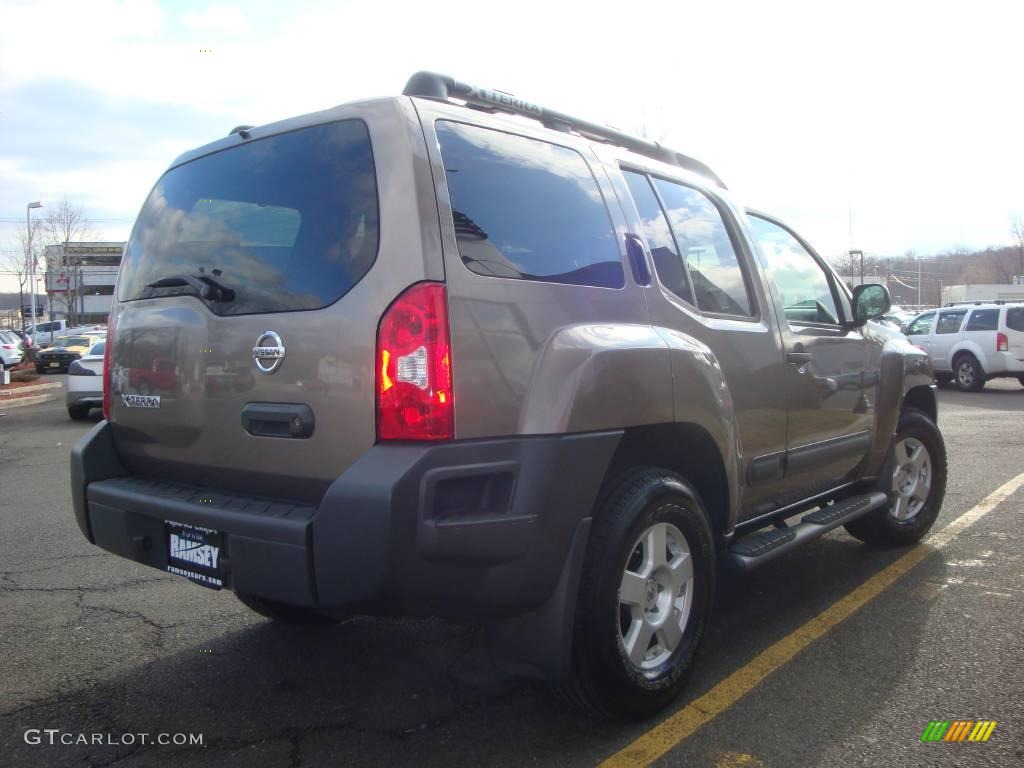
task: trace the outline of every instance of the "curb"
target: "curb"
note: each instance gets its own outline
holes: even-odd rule
[[[51,394],[45,395],[38,395],[27,397],[12,399],[8,401],[0,401],[0,410],[4,410],[48,402],[56,400],[56,396]]]
[[[62,382],[50,382],[48,383],[36,384],[25,387],[21,387],[10,390],[0,390],[0,402],[4,402],[6,398],[15,398],[22,395],[27,392],[33,392],[51,389],[58,389],[63,387]]]

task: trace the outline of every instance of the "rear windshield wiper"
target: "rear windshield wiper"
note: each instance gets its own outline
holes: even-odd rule
[[[205,275],[200,277],[184,274],[180,274],[159,279],[150,283],[145,287],[152,288],[191,287],[200,299],[218,302],[232,302],[235,297],[235,291],[222,285],[213,279]]]

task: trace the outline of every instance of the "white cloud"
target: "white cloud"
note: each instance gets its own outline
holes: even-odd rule
[[[191,12],[184,15],[182,19],[186,25],[193,29],[206,33],[238,34],[247,31],[249,27],[248,22],[241,8],[235,5],[227,6],[213,5],[200,12]],[[216,41],[211,40],[210,45],[216,46]]]
[[[132,103],[159,102],[224,115],[224,125],[266,122],[357,98],[397,93],[413,70],[431,68],[491,87],[507,90],[555,108],[633,130],[645,116],[664,132],[668,144],[708,162],[744,200],[784,216],[827,256],[850,247],[848,208],[853,206],[855,246],[878,253],[1007,242],[1008,211],[1019,208],[1024,165],[1018,126],[1024,122],[1020,91],[1019,31],[1024,28],[1024,3],[900,2],[640,3],[629,6],[524,1],[501,12],[469,0],[430,4],[357,2],[285,5],[216,5],[183,15],[178,25],[154,2],[0,2],[0,90],[36,77],[68,78]]]

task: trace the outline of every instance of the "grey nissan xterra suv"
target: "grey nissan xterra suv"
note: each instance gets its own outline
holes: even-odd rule
[[[104,419],[77,444],[71,458],[74,513],[84,536],[106,550],[213,588],[227,587],[254,610],[284,621],[332,621],[345,613],[431,615],[486,622],[503,669],[555,681],[577,702],[602,716],[641,717],[669,703],[684,685],[708,621],[719,567],[748,570],[839,526],[872,545],[916,542],[931,528],[943,500],[947,467],[928,357],[901,339],[884,340],[865,322],[890,306],[884,286],[862,285],[851,293],[805,241],[770,216],[739,208],[707,166],[667,148],[448,77],[419,72],[401,97],[359,102],[261,127],[239,126],[225,138],[181,156],[158,181],[138,216],[121,268],[106,347]]]

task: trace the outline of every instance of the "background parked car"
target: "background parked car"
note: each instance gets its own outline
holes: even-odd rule
[[[0,330],[0,368],[4,369],[13,367],[19,364],[23,361],[25,354],[25,349],[22,341],[14,332],[7,330]]]
[[[84,356],[95,342],[103,338],[100,334],[92,335],[68,336],[57,339],[53,346],[40,350],[35,357],[36,369],[38,373],[66,371],[72,362]]]
[[[979,391],[988,379],[1000,377],[1016,377],[1024,386],[1024,304],[992,304],[949,307],[920,313],[908,326],[906,333],[911,342],[927,352],[932,359],[936,378],[940,383],[952,382],[962,391]]]
[[[82,357],[70,363],[66,391],[66,403],[69,417],[74,420],[83,420],[88,418],[91,408],[102,406],[104,370],[103,363],[106,340],[100,339],[93,344]]]

